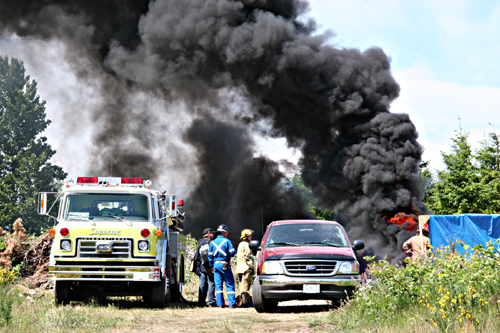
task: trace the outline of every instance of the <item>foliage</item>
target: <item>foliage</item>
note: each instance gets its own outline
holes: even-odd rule
[[[199,282],[195,273],[190,271],[192,261],[194,257],[194,252],[196,251],[197,247],[197,239],[191,236],[193,235],[189,234],[186,237],[186,242],[187,248],[190,253],[192,253],[191,255],[187,254],[187,260],[185,260],[185,270],[184,268],[185,276],[185,280],[186,284],[183,287],[185,290],[187,286],[188,291],[189,290],[194,288],[189,288],[188,285],[191,287],[192,283],[196,284],[196,293],[198,289],[198,284]]]
[[[197,239],[192,236],[190,235],[192,234],[188,234],[186,237],[186,245],[191,247],[194,250],[196,250],[197,246]]]
[[[11,322],[13,305],[15,301],[15,297],[11,293],[11,289],[12,289],[10,285],[4,285],[0,290],[0,327],[7,326]]]
[[[294,191],[298,193],[306,204],[307,205],[307,209],[311,214],[317,218],[324,220],[335,220],[335,214],[330,210],[326,208],[320,207],[319,208],[317,200],[313,198],[312,190],[305,185],[302,178],[298,172],[293,177],[287,180],[288,185],[292,187]]]
[[[429,168],[429,161],[422,161],[419,167],[421,179],[421,189],[423,196],[422,202],[426,203],[429,199],[429,197],[434,186],[435,186],[434,181],[434,179],[432,173]]]
[[[12,318],[12,310],[15,299],[11,292],[11,285],[14,281],[16,277],[16,273],[14,270],[10,270],[6,268],[0,268],[0,327],[5,326],[9,324]]]
[[[500,212],[500,175],[499,166],[500,144],[498,136],[494,133],[490,133],[490,140],[481,141],[481,149],[474,153],[468,141],[468,134],[458,130],[456,137],[452,139],[452,151],[448,154],[442,152],[443,161],[445,165],[445,171],[438,171],[437,179],[428,190],[424,201],[433,213],[440,215],[450,214],[479,213],[490,214]],[[425,167],[421,172],[422,176],[428,179],[429,174]]]
[[[385,260],[372,264],[370,270],[374,280],[370,283],[360,286],[353,300],[346,305],[350,314],[359,320],[358,324],[362,326],[378,327],[392,321],[398,321],[401,317],[405,317],[416,325],[433,325],[442,332],[461,330],[491,331],[490,320],[500,322],[500,276],[497,272],[500,268],[500,253],[498,248],[500,241],[490,242],[484,247],[480,245],[476,246],[473,251],[462,254],[453,251],[454,246],[436,249],[426,261],[413,261],[406,259],[406,267],[392,266]],[[345,323],[337,316],[333,315],[332,320],[338,325]],[[471,248],[460,242],[466,250]]]
[[[0,287],[2,288],[9,284],[11,284],[16,278],[16,271],[14,270],[10,270],[6,268],[0,268]]]
[[[0,221],[3,226],[11,226],[16,219],[21,217],[28,232],[37,232],[40,227],[50,223],[47,219],[39,216],[36,212],[37,191],[55,191],[58,181],[63,180],[66,176],[61,167],[52,164],[50,160],[55,153],[47,143],[47,138],[40,135],[51,122],[46,119],[45,106],[45,101],[41,101],[37,93],[37,83],[25,74],[23,62],[13,58],[10,62],[7,57],[0,57],[0,177],[2,181],[0,185]]]

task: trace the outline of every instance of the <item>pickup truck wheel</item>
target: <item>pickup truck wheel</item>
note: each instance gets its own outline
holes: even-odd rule
[[[55,295],[55,303],[58,305],[65,305],[69,304],[71,300],[70,295],[70,282],[66,281],[56,281],[54,289]]]
[[[252,298],[254,306],[257,312],[275,312],[277,308],[278,302],[276,301],[272,301],[268,300],[262,295],[260,282],[258,278],[256,278],[253,283],[252,288]]]
[[[152,307],[157,308],[161,308],[165,307],[166,299],[166,279],[162,277],[161,281],[155,282],[151,282],[151,289],[143,296],[143,300],[147,303]]]

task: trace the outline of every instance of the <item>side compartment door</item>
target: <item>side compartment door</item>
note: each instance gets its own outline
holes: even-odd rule
[[[155,198],[155,208],[158,214],[158,219],[157,223],[155,223],[158,228],[161,229],[162,233],[159,240],[157,244],[157,257],[161,267],[161,273],[164,278],[166,271],[166,260],[168,233],[168,223],[165,218],[164,220],[165,214],[164,202],[159,198]]]

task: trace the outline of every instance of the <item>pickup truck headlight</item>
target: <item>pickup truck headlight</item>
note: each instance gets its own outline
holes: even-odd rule
[[[262,267],[262,274],[284,274],[284,270],[282,265],[280,262],[276,261],[265,261]]]
[[[338,273],[345,274],[354,274],[359,273],[359,266],[357,262],[355,261],[351,262],[341,262],[339,268]]]

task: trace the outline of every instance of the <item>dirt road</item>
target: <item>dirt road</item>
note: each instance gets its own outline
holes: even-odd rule
[[[307,303],[293,302],[283,302],[277,313],[267,314],[258,313],[252,308],[225,309],[213,308],[188,308],[179,303],[179,307],[160,310],[136,309],[122,309],[121,316],[125,318],[116,327],[112,332],[139,332],[143,333],[160,332],[311,332],[315,329],[310,327],[310,323],[326,317],[328,312],[332,310],[325,301],[312,301]]]

